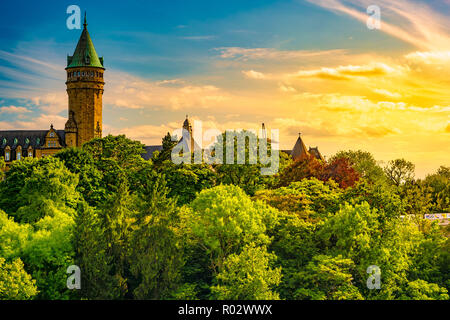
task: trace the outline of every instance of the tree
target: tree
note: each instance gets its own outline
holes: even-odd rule
[[[125,169],[133,167],[137,162],[144,161],[141,156],[145,151],[141,142],[128,139],[125,135],[119,135],[117,136],[109,135],[102,138],[96,138],[84,144],[82,148],[87,152],[92,155],[95,160],[112,159],[116,160],[118,162],[119,166]]]
[[[13,215],[21,222],[34,222],[48,215],[54,215],[54,210],[60,210],[72,216],[74,215],[74,209],[79,200],[80,196],[76,189],[79,180],[77,175],[70,172],[59,159],[51,158],[47,161],[43,161],[39,160],[38,164],[29,174],[24,180],[24,184],[17,196],[20,198],[21,205]]]
[[[340,187],[344,189],[353,186],[359,179],[359,175],[356,170],[352,168],[349,162],[346,158],[336,158],[331,162],[326,165],[320,177],[321,181],[326,181],[331,179],[338,183]]]
[[[138,299],[160,299],[169,298],[178,286],[183,265],[182,248],[181,239],[177,231],[178,227],[179,219],[174,199],[166,198],[168,191],[164,180],[159,177],[151,188],[149,188],[139,197],[139,206],[135,221],[132,226],[133,230],[131,237],[131,252],[130,261],[131,271],[136,280],[136,286],[133,291],[134,297]]]
[[[346,259],[339,255],[335,257],[326,255],[316,255],[308,264],[304,270],[297,273],[298,286],[294,293],[294,298],[299,299],[324,300],[360,300],[364,299],[358,289],[353,283],[353,274],[355,271],[355,263],[350,259]]]
[[[24,266],[19,257],[10,263],[7,263],[4,258],[0,257],[0,300],[26,300],[31,299],[36,295],[38,291],[36,287],[36,283],[28,273],[24,270]]]
[[[320,178],[323,173],[325,164],[321,161],[317,160],[314,156],[310,155],[310,157],[305,159],[295,161],[288,165],[284,170],[279,173],[278,181],[279,181],[278,187],[287,186],[292,182],[301,181],[304,179],[316,178]]]
[[[380,224],[383,224],[389,220],[398,218],[402,215],[406,214],[405,201],[401,199],[397,187],[386,183],[373,183],[365,179],[361,179],[354,187],[345,189],[342,199],[343,202],[347,202],[353,205],[360,204],[367,202],[371,208],[376,208],[378,212],[378,220]]]
[[[16,222],[4,212],[0,210],[0,256],[9,260],[20,256],[22,248],[24,248],[27,243],[33,232],[33,227],[28,224],[20,224]]]
[[[257,245],[267,244],[270,240],[265,233],[267,226],[273,224],[276,218],[277,212],[276,210],[260,202],[253,202],[239,187],[228,185],[223,185],[202,191],[183,213],[183,221],[186,225],[189,233],[194,237],[200,246],[210,258],[211,267],[216,274],[222,267],[225,259],[231,253],[240,252],[245,245],[253,242]]]
[[[412,163],[403,159],[397,159],[395,160],[389,161],[387,165],[384,169],[385,173],[393,185],[399,186],[404,183],[413,180],[414,178],[415,165]]]
[[[260,145],[260,139],[252,132],[244,130],[240,131],[228,131],[217,137],[217,141],[211,149],[213,156],[221,156],[222,164],[215,164],[213,167],[217,174],[217,184],[230,184],[238,186],[251,196],[258,190],[262,189],[273,182],[273,175],[261,175],[261,168],[271,168],[274,174],[278,171],[280,167],[284,167],[284,162],[288,160],[282,155],[275,160],[271,159],[269,161],[276,161],[277,163],[262,164],[260,160],[262,155],[262,149]],[[266,154],[271,157],[272,153],[270,140],[268,138]],[[228,152],[229,144],[233,144],[233,152]],[[228,160],[227,152],[234,157]],[[234,140],[227,140],[227,137]],[[253,161],[249,160],[254,156]]]
[[[224,262],[223,268],[217,276],[217,280],[218,284],[212,287],[212,292],[214,297],[221,300],[239,299],[240,300],[279,300],[279,295],[274,290],[281,280],[281,268],[272,269],[270,266],[271,262],[276,258],[274,254],[268,253],[266,247],[256,247],[251,245],[243,248],[241,254],[232,254],[228,256]]]
[[[324,182],[312,177],[311,179],[304,179],[300,181],[292,182],[289,186],[271,190],[264,190],[257,192],[253,199],[263,200],[269,205],[278,209],[287,211],[296,214],[300,217],[306,219],[316,219],[321,217],[325,217],[339,209],[339,205],[341,201],[342,191],[334,181],[328,181]]]
[[[432,197],[432,208],[433,212],[450,212],[450,167],[441,166],[435,174],[429,175],[424,179],[423,183],[432,189],[431,195]]]
[[[127,294],[128,290],[127,282],[129,266],[128,265],[129,242],[131,231],[131,226],[135,212],[135,196],[130,195],[127,183],[121,179],[117,192],[108,196],[105,202],[98,209],[98,214],[100,221],[100,226],[104,231],[104,237],[108,246],[106,252],[107,257],[112,260],[111,271],[115,278],[118,284],[118,289],[120,292],[119,297],[123,298]]]
[[[113,257],[108,254],[108,244],[104,236],[105,231],[101,226],[101,222],[96,212],[85,201],[78,204],[77,214],[75,218],[74,235],[75,263],[80,267],[81,273],[81,284],[80,297],[90,299],[112,299],[120,297],[120,283],[112,273]]]
[[[167,182],[167,186],[169,190],[168,196],[172,198],[176,198],[178,205],[183,205],[189,203],[194,200],[197,194],[204,189],[210,188],[216,185],[216,174],[210,165],[202,164],[184,164],[176,165],[169,161],[166,161],[163,166],[157,169],[165,178]]]
[[[361,178],[366,179],[371,182],[383,182],[386,178],[382,168],[378,164],[374,157],[370,152],[359,150],[356,151],[350,150],[346,151],[340,151],[330,158],[328,162],[333,162],[334,160],[344,158],[348,160],[350,164],[358,173]]]
[[[73,219],[74,218],[56,209],[53,216],[46,216],[33,224],[34,231],[20,252],[20,257],[24,263],[25,269],[36,281],[37,286],[40,292],[37,296],[38,299],[55,300],[63,300],[70,299],[75,297],[75,293],[67,288],[66,279],[67,281],[67,267],[74,264],[73,231]]]
[[[449,297],[447,289],[438,286],[437,284],[429,283],[423,280],[418,280],[409,282],[407,287],[406,292],[400,299],[413,300],[449,300]]]
[[[2,181],[4,177],[4,171],[6,168],[6,164],[4,160],[0,156],[0,181]]]
[[[176,139],[172,140],[172,137],[169,132],[168,132],[164,138],[162,140],[162,148],[161,152],[157,151],[153,154],[152,160],[155,166],[160,166],[166,161],[171,161],[171,154],[172,150],[177,144],[177,143]]]
[[[80,148],[66,148],[57,153],[54,157],[61,160],[69,171],[74,174],[78,175],[79,179],[76,189],[91,206],[96,206],[106,198],[107,190],[104,185],[103,180],[104,175],[102,171],[100,171],[96,164],[92,155],[86,151]]]

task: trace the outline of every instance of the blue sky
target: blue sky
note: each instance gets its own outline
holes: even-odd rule
[[[64,83],[66,55],[73,53],[82,30],[67,30],[66,23],[68,5],[77,5],[87,13],[89,30],[98,54],[105,58],[104,133],[125,133],[148,144],[158,144],[163,133],[180,125],[187,114],[209,126],[218,128],[259,126],[262,121],[273,127],[280,127],[282,148],[293,146],[298,130],[306,133],[305,139],[328,155],[345,148],[366,148],[383,161],[402,155],[423,163],[423,171],[436,169],[437,162],[448,158],[449,149],[440,154],[423,154],[410,145],[407,134],[408,128],[414,127],[419,112],[425,123],[420,141],[427,141],[429,127],[444,128],[442,139],[446,139],[449,100],[443,94],[442,79],[431,79],[436,70],[428,70],[431,65],[446,76],[446,52],[450,52],[449,27],[450,1],[413,1],[319,0],[273,1],[265,0],[227,1],[105,1],[2,1],[0,5],[0,129],[42,129],[53,123],[59,128],[63,128],[67,112],[67,100]],[[382,29],[373,31],[365,27],[366,9],[369,4],[379,4],[382,14]],[[395,105],[395,111],[380,111],[380,105]],[[443,60],[440,65],[426,61],[424,57]],[[344,104],[356,104],[353,108],[340,113]],[[384,152],[379,151],[387,142],[395,146]],[[415,86],[428,87],[429,92],[418,92]],[[395,112],[389,125],[387,112]]]

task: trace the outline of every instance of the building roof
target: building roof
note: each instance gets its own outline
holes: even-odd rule
[[[45,142],[45,138],[49,130],[9,130],[5,131],[0,131],[0,149],[4,149],[8,146],[13,150],[20,146],[24,149],[28,148],[30,146],[34,149],[38,149],[42,147]],[[65,146],[65,134],[64,130],[55,130],[59,138],[59,141],[62,146]]]
[[[309,156],[309,152],[308,152],[306,147],[301,137],[301,133],[299,133],[299,136],[297,140],[291,153],[292,158],[295,160],[299,160],[307,158]]]
[[[309,153],[313,155],[316,159],[324,161],[324,159],[317,147],[313,148],[311,146],[309,149]]]
[[[103,63],[103,57],[99,58],[96,52],[94,45],[87,29],[86,15],[85,17],[84,24],[84,28],[81,35],[73,55],[67,57],[67,68],[82,67],[93,67],[104,68]]]
[[[160,151],[163,149],[162,145],[154,145],[152,146],[146,146],[144,147],[145,151],[145,153],[141,154],[142,158],[145,160],[149,160],[153,157],[153,153],[156,151]]]

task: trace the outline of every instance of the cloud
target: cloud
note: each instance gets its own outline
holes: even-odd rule
[[[368,65],[358,66],[349,65],[347,66],[340,66],[336,68],[331,68],[323,67],[319,69],[307,70],[302,70],[290,75],[299,78],[316,78],[332,80],[348,80],[352,77],[364,77],[381,76],[389,74],[401,72],[400,68],[396,69],[387,65],[383,63],[372,63]]]
[[[63,129],[67,118],[56,115],[49,115],[43,114],[39,116],[32,119],[34,120],[26,121],[0,122],[0,127],[5,130],[28,130],[45,129],[49,128],[52,123],[56,129]]]
[[[258,72],[253,70],[249,70],[247,71],[242,71],[242,72],[247,78],[254,79],[267,79],[268,77],[268,76],[260,72]]]
[[[446,134],[447,133],[450,133],[450,123],[448,124],[447,125],[445,129]]]
[[[11,106],[0,107],[0,114],[4,113],[7,114],[20,114],[32,112],[30,110],[24,107],[19,107],[11,105]]]
[[[375,4],[381,8],[381,31],[419,48],[432,51],[439,50],[450,50],[450,37],[448,32],[450,28],[447,16],[437,12],[425,4],[406,0],[378,0]],[[339,13],[343,13],[357,19],[365,24],[368,18],[366,11],[367,6],[374,4],[372,0],[306,0],[309,2],[322,7]]]
[[[394,92],[391,92],[385,89],[374,89],[373,92],[377,93],[377,94],[391,98],[398,99],[402,97],[402,95],[398,93]]]
[[[228,59],[247,60],[251,59],[264,60],[278,60],[295,59],[331,55],[335,55],[339,53],[344,53],[347,51],[342,49],[328,50],[320,50],[316,51],[308,50],[279,50],[272,48],[253,48],[231,47],[222,47],[214,49],[220,51],[220,57],[224,59]]]
[[[406,55],[405,58],[411,61],[418,63],[424,63],[429,65],[432,64],[446,64],[450,62],[450,51],[441,51],[425,52],[421,52],[417,51]]]

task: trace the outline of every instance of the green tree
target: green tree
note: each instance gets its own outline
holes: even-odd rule
[[[386,177],[381,166],[377,162],[371,153],[366,151],[358,150],[349,150],[347,151],[340,151],[330,158],[328,162],[333,162],[334,159],[344,158],[348,159],[351,165],[359,174],[361,178],[366,179],[371,182],[382,182],[386,180]]]
[[[326,255],[316,255],[308,264],[305,269],[296,274],[299,284],[293,295],[297,299],[326,300],[362,300],[363,297],[353,282],[353,275],[355,268],[354,262],[350,259],[343,258],[341,255],[335,257]]]
[[[269,205],[278,209],[294,213],[305,219],[316,219],[330,215],[338,210],[343,192],[334,181],[323,182],[315,178],[311,178],[291,183],[289,186],[271,190],[262,190],[257,192],[253,199],[265,201]]]
[[[221,300],[231,299],[248,300],[279,300],[279,296],[274,290],[281,280],[281,268],[272,269],[270,266],[273,260],[277,257],[273,254],[268,253],[266,247],[256,247],[251,245],[243,248],[241,254],[232,254],[228,256],[224,262],[222,270],[218,273],[217,278],[218,284],[212,287],[212,292],[214,297]]]
[[[55,210],[59,210],[73,216],[75,211],[76,205],[79,200],[80,196],[76,189],[78,182],[78,176],[70,172],[59,159],[51,158],[45,161],[34,168],[24,180],[24,184],[17,196],[21,199],[21,205],[13,215],[21,222],[34,222],[48,215],[53,215]]]
[[[162,150],[160,151],[156,151],[153,155],[152,159],[153,163],[157,166],[161,166],[165,161],[171,161],[171,154],[172,150],[177,144],[177,143],[176,139],[172,140],[172,137],[169,132],[168,132],[164,138],[162,140]]]
[[[109,195],[106,200],[98,209],[98,214],[100,221],[100,225],[104,232],[104,236],[107,246],[106,255],[112,259],[111,270],[119,285],[120,297],[125,297],[128,291],[127,281],[129,274],[128,272],[129,268],[128,262],[129,248],[129,243],[131,231],[131,226],[135,212],[135,205],[136,197],[130,195],[127,183],[123,179],[118,188],[117,192]]]
[[[274,175],[261,175],[261,168],[270,168],[270,165],[278,170],[284,167],[287,160],[285,156],[280,154],[278,158],[278,168],[275,164],[269,164],[265,165],[261,164],[260,142],[258,138],[254,133],[244,130],[240,131],[232,131],[226,132],[217,137],[217,141],[211,149],[214,156],[219,155],[220,150],[222,150],[221,156],[222,164],[217,164],[213,165],[215,172],[216,170],[218,184],[230,184],[241,187],[247,194],[252,195],[258,190],[262,189],[268,185],[273,184]],[[234,156],[230,160],[227,156],[229,144],[233,144],[233,151],[229,154]],[[270,139],[268,139],[267,148],[267,154],[271,155],[272,151],[271,148]],[[251,161],[251,155],[254,155],[254,161]],[[227,136],[233,140],[227,141]],[[251,143],[252,139],[256,144]]]
[[[74,264],[73,233],[73,217],[70,216],[56,209],[53,216],[46,216],[33,224],[34,231],[29,240],[21,250],[20,257],[24,263],[27,271],[36,281],[37,286],[40,292],[37,296],[38,299],[59,300],[71,299],[75,296],[74,292],[68,290],[66,285],[67,275],[66,271],[69,266]]]
[[[449,300],[449,297],[447,289],[438,286],[437,284],[429,283],[423,280],[417,280],[408,283],[405,294],[400,298],[407,300]]]
[[[384,171],[390,182],[395,185],[398,186],[406,182],[413,180],[414,178],[415,165],[412,163],[403,159],[398,159],[389,161],[387,165],[384,169]]]
[[[6,164],[4,160],[0,156],[0,181],[2,181],[4,177],[4,171],[6,168]]]
[[[450,167],[441,166],[436,173],[429,175],[424,179],[423,183],[432,189],[432,210],[437,213],[446,212],[450,212]]]
[[[79,179],[76,189],[91,206],[96,206],[106,198],[107,190],[104,185],[103,180],[103,173],[97,167],[92,155],[86,151],[80,148],[65,148],[54,156],[62,161],[67,169],[72,173],[78,175]]]
[[[167,181],[167,186],[169,190],[168,196],[172,198],[176,198],[178,205],[186,204],[191,202],[201,190],[213,187],[216,183],[216,174],[209,165],[203,164],[185,164],[175,165],[167,160],[163,167],[158,170],[164,176]]]
[[[74,229],[74,239],[75,259],[76,265],[80,267],[81,273],[81,284],[80,297],[90,299],[112,299],[120,297],[120,284],[112,273],[113,257],[107,254],[108,250],[108,244],[104,236],[105,232],[101,226],[100,220],[94,209],[90,207],[84,202],[80,202],[78,206]]]
[[[35,282],[32,278],[24,269],[22,261],[18,258],[11,262],[12,263],[7,263],[4,258],[0,257],[0,300],[25,300],[32,299],[38,292],[36,287]]]
[[[266,229],[271,225],[275,223],[277,210],[270,207],[258,201],[254,203],[239,187],[228,185],[223,185],[202,191],[192,203],[183,211],[183,221],[186,225],[190,234],[196,239],[198,244],[206,253],[210,258],[212,268],[216,274],[221,268],[225,259],[229,254],[239,252],[247,244],[253,243],[260,245],[269,243],[269,239],[265,233]]]
[[[163,179],[158,178],[153,186],[149,187],[139,198],[139,204],[135,220],[132,226],[133,229],[131,237],[131,254],[130,259],[131,271],[136,280],[136,286],[133,291],[134,296],[138,299],[158,299],[170,297],[173,291],[178,288],[183,263],[181,238],[177,231],[179,222],[178,211],[176,207],[174,199],[167,198],[168,190]]]

